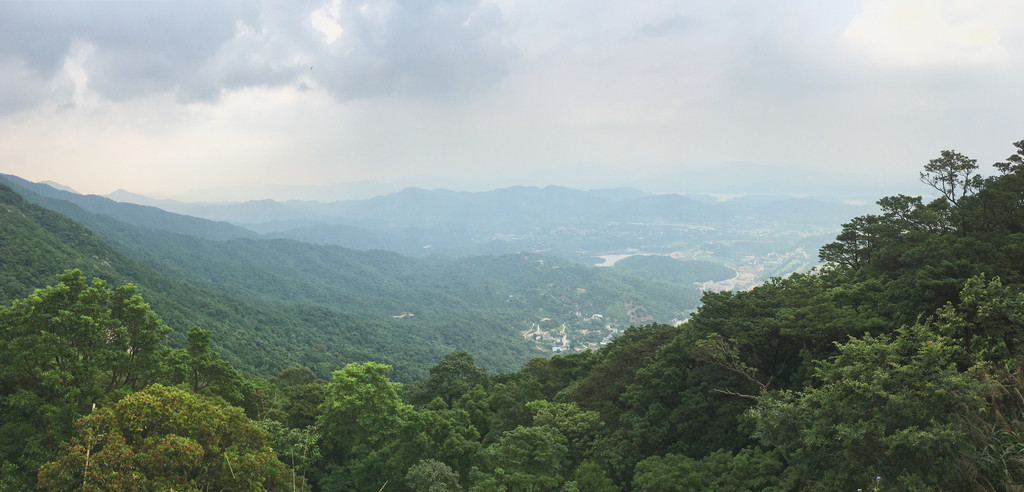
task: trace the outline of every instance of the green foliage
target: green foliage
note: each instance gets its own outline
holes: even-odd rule
[[[39,485],[49,490],[185,490],[286,490],[286,469],[268,445],[266,433],[239,410],[184,390],[156,384],[127,396],[113,405],[100,408],[79,420],[73,437],[62,449],[55,460],[40,468]]]
[[[964,490],[970,487],[969,475],[960,464],[974,457],[967,424],[986,411],[985,396],[990,389],[976,360],[953,340],[937,334],[933,326],[919,324],[899,329],[895,337],[864,337],[841,344],[835,358],[822,364],[816,372],[816,384],[799,392],[782,391],[765,394],[750,414],[756,423],[754,434],[763,444],[778,449],[791,463],[790,476],[802,488],[838,488],[850,483],[865,483],[876,475],[908,484],[922,484],[932,487]]]
[[[0,326],[4,334],[4,351],[10,364],[3,373],[4,378],[25,386],[69,384],[88,391],[89,396],[96,397],[117,388],[137,389],[160,374],[162,359],[167,353],[162,343],[169,331],[142,300],[134,286],[125,285],[112,292],[102,280],[96,279],[88,286],[81,271],[71,270],[59,276],[60,284],[37,291],[24,300],[15,301],[9,309],[0,310]]]
[[[453,406],[454,409],[465,411],[474,428],[480,436],[485,436],[489,435],[491,425],[492,415],[489,403],[489,396],[486,390],[481,386],[476,386],[473,390],[463,395]]]
[[[411,489],[418,492],[455,492],[461,490],[459,479],[459,474],[443,463],[432,459],[425,459],[418,462],[410,468],[405,478]]]
[[[466,411],[460,408],[450,408],[439,396],[424,408],[418,410],[398,399],[399,384],[389,381],[386,376],[387,366],[373,363],[347,365],[342,371],[337,371],[327,387],[318,422],[318,428],[322,434],[321,486],[327,490],[379,488],[386,480],[395,489],[423,486],[423,474],[432,468],[421,461],[430,459],[443,464],[456,476],[466,480],[479,459],[481,449],[480,436]],[[407,476],[418,463],[420,468],[405,482],[394,479]]]
[[[508,490],[536,491],[553,489],[563,482],[566,470],[567,453],[566,438],[554,428],[548,426],[530,427],[520,427],[503,434],[495,443],[490,445],[483,452],[493,483]]]
[[[982,419],[976,420],[971,427],[974,444],[977,450],[976,459],[969,463],[978,481],[985,484],[991,490],[1015,490],[1024,479],[1024,400],[1021,396],[1024,389],[1024,370],[1018,362],[1008,368],[995,371],[991,380],[999,389],[988,396],[990,412]]]
[[[604,421],[617,421],[620,409],[617,396],[623,392],[627,386],[634,382],[638,370],[647,362],[652,359],[659,346],[665,343],[676,331],[673,327],[666,325],[653,325],[645,327],[631,327],[605,347],[600,354],[600,361],[580,381],[574,389],[574,398],[583,409],[597,411]]]
[[[489,428],[484,440],[488,444],[493,442],[504,433],[520,426],[529,426],[532,422],[532,415],[526,406],[528,402],[543,398],[540,385],[533,376],[521,373],[508,378],[495,377],[497,382],[493,385],[489,394],[487,404],[489,410],[492,414],[488,423]]]
[[[977,161],[954,151],[941,151],[941,157],[930,161],[920,174],[921,181],[939,192],[943,198],[953,205],[957,204],[958,200],[973,193],[981,184],[981,178],[974,173],[978,168]]]
[[[415,385],[411,390],[412,394],[406,398],[417,404],[424,404],[436,397],[442,398],[449,406],[478,385],[485,386],[489,385],[487,369],[476,366],[473,356],[466,352],[460,351],[447,354],[439,363],[429,370],[429,377],[420,384]]]
[[[412,439],[420,446],[414,451],[419,455],[443,462],[465,481],[469,477],[472,467],[477,465],[480,459],[480,453],[483,448],[480,434],[472,424],[468,412],[458,409],[446,409],[439,399],[435,399],[436,409],[427,409],[416,412],[411,418],[415,423],[416,436]]]
[[[33,481],[31,475],[42,462],[51,459],[58,443],[70,438],[72,423],[95,405],[104,403],[165,377],[169,366],[169,350],[161,343],[169,332],[130,284],[111,291],[103,280],[95,279],[88,285],[81,271],[71,270],[59,276],[59,284],[35,291],[27,298],[15,301],[10,308],[0,308],[0,359],[5,361],[0,370],[0,460],[9,463],[22,474],[22,481]]]
[[[291,368],[283,371],[273,382],[279,387],[279,391],[284,400],[280,405],[281,412],[285,415],[284,423],[292,428],[304,428],[314,425],[316,419],[320,412],[319,407],[325,399],[325,382],[316,378],[308,368]]]
[[[401,402],[398,396],[400,385],[389,381],[385,374],[391,367],[381,364],[370,362],[361,364],[350,364],[335,373],[325,389],[325,400],[321,405],[318,426],[323,435],[322,448],[326,469],[322,484],[325,488],[358,490],[380,487],[387,479],[387,473],[383,473],[390,465],[388,444],[403,431],[403,427],[408,425],[408,416],[412,408]],[[404,473],[408,465],[395,470]]]
[[[235,298],[184,281],[177,274],[165,275],[134,261],[110,246],[83,226],[59,214],[27,202],[4,184],[0,184],[0,265],[0,301],[8,303],[31,292],[33,288],[49,282],[55,274],[70,269],[80,269],[85,275],[100,277],[113,284],[135,283],[168,325],[179,330],[168,339],[173,346],[186,346],[185,327],[196,325],[211,326],[221,344],[220,348],[232,362],[249,370],[276,371],[293,364],[286,353],[275,347],[276,342],[266,328],[256,329],[261,324],[287,328],[298,322],[294,307],[252,302]],[[87,216],[84,211],[66,202],[33,196],[37,200],[70,215]],[[243,360],[223,350],[225,345],[245,354]],[[115,221],[95,216],[94,225],[102,226]],[[246,334],[261,332],[266,338],[254,339]],[[19,187],[20,192],[31,195],[29,191]],[[146,236],[147,232],[138,230],[139,236]],[[338,345],[349,347],[350,343],[340,344],[333,340]]]
[[[596,411],[582,411],[576,403],[552,403],[545,400],[536,400],[526,405],[533,414],[533,421],[535,426],[546,426],[556,429],[566,438],[566,442],[569,460],[574,463],[579,463],[591,456],[595,438],[604,425]]]
[[[184,381],[194,393],[216,395],[237,406],[241,406],[250,390],[235,369],[225,361],[220,359],[219,355],[210,348],[210,332],[197,327],[192,327],[188,332],[188,342],[187,351],[178,355],[184,359],[185,373]]]
[[[324,434],[325,456],[335,461],[344,461],[362,448],[375,448],[398,428],[402,412],[406,406],[398,397],[399,384],[390,382],[385,374],[391,367],[377,363],[369,362],[360,364],[350,364],[335,373],[325,389],[325,399],[320,408],[319,426]]]
[[[679,492],[695,490],[714,490],[719,491],[786,490],[780,486],[778,478],[783,464],[773,453],[766,453],[757,448],[745,448],[735,455],[725,451],[717,451],[699,460],[673,454],[649,457],[637,464],[633,481],[634,490],[658,492]]]
[[[303,367],[297,368],[289,368],[282,371],[277,377],[273,379],[276,384],[282,387],[300,386],[312,383],[318,380],[315,375],[309,368]]]
[[[1024,339],[1024,292],[1004,287],[998,277],[988,280],[980,276],[969,279],[960,294],[960,301],[956,307],[950,302],[936,313],[936,324],[941,333],[957,340],[969,351],[986,360],[1003,363],[1012,363],[1014,358],[1020,353]]]
[[[1024,252],[1020,247],[1020,235],[1024,221],[1024,206],[1019,198],[1024,191],[1024,170],[1013,157],[997,166],[1003,174],[983,179],[973,173],[977,168],[975,161],[953,151],[944,151],[941,157],[930,162],[922,173],[922,179],[942,195],[926,205],[920,197],[895,196],[878,200],[884,214],[858,217],[845,224],[836,241],[822,248],[820,257],[840,268],[885,280],[885,288],[897,306],[891,316],[897,324],[912,324],[918,315],[931,313],[948,302],[956,300],[960,290],[969,278],[982,274],[997,275],[1007,284],[1020,285],[1023,280],[1020,267]]]
[[[315,472],[314,467],[319,460],[321,455],[318,443],[320,436],[314,428],[310,427],[302,429],[289,428],[274,420],[264,420],[259,422],[268,435],[268,444],[276,453],[278,460],[287,465],[290,469],[289,481],[293,490],[305,490],[309,473]]]
[[[576,469],[573,476],[573,480],[564,483],[562,489],[566,492],[615,492],[620,490],[607,476],[603,469],[597,464],[591,461],[583,461]]]

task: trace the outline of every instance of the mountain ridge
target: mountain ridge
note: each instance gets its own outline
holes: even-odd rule
[[[44,184],[34,183],[12,175],[0,174],[0,181],[31,192],[38,197],[40,202],[47,202],[50,206],[61,207],[60,203],[72,203],[83,212],[106,215],[127,223],[146,228],[187,234],[205,238],[220,240],[243,237],[255,237],[259,235],[250,230],[224,222],[220,223],[206,219],[171,213],[157,207],[130,203],[122,203],[97,195],[83,195],[54,188]],[[66,209],[70,213],[76,213],[71,209]]]

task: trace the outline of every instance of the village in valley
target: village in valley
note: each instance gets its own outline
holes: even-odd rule
[[[607,344],[630,326],[638,326],[656,321],[643,306],[626,299],[620,307],[626,319],[622,320],[604,313],[585,313],[578,310],[567,315],[563,321],[557,321],[547,316],[531,323],[520,333],[525,339],[533,341],[539,351],[555,354],[571,353],[597,349]],[[693,288],[702,292],[745,291],[763,283],[773,277],[781,277],[796,272],[805,272],[817,265],[819,259],[800,246],[792,250],[779,253],[774,252],[761,256],[749,255],[727,264],[735,271],[735,276],[729,279],[716,281],[694,282]],[[701,250],[692,252],[675,251],[664,256],[682,260],[701,258],[706,259],[714,258],[714,250]],[[606,262],[604,266],[613,267],[617,261],[636,255],[652,255],[636,252],[623,254],[599,256]],[[690,317],[684,316],[666,322],[676,326],[686,322]]]

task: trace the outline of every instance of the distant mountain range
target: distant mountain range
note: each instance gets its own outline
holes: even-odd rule
[[[578,181],[561,183],[562,187],[597,190],[622,189],[644,190],[646,194],[712,195],[718,197],[732,197],[746,195],[796,196],[843,201],[875,201],[878,197],[921,189],[918,193],[928,193],[913,176],[892,178],[821,169],[803,169],[747,163],[732,163],[702,166],[656,176],[638,176],[627,181],[605,182],[596,177],[580,177]],[[328,202],[361,200],[398,192],[408,188],[436,189],[441,188],[471,191],[481,191],[508,186],[498,184],[484,185],[420,175],[390,182],[368,180],[306,185],[260,185],[199,188],[176,194],[143,194],[148,197],[187,202],[221,203],[271,199],[281,202],[294,200]],[[110,195],[119,201],[137,202],[119,192]]]
[[[543,188],[519,186],[480,192],[411,188],[366,199],[328,202],[263,200],[223,203],[186,202],[148,197],[119,190],[109,196],[125,203],[94,196],[82,196],[9,177],[42,196],[74,201],[88,212],[106,214],[137,226],[190,234],[209,239],[285,239],[364,250],[386,250],[413,257],[443,256],[453,258],[528,252],[538,252],[587,265],[607,264],[606,258],[640,253],[716,261],[735,269],[745,269],[744,280],[733,288],[744,288],[772,276],[809,268],[816,263],[816,251],[824,244],[833,240],[843,221],[878,209],[871,203],[850,204],[838,197],[747,195],[723,199],[704,194],[653,194],[629,187],[586,191],[553,186]]]
[[[836,198],[754,195],[721,200],[709,195],[653,194],[630,188],[583,191],[553,186],[543,188],[519,186],[480,192],[411,188],[367,199],[329,202],[260,200],[234,203],[196,203],[155,199],[122,191],[111,194],[111,199],[153,206],[175,213],[230,223],[266,237],[282,238],[361,249],[383,249],[411,256],[447,255],[455,257],[540,250],[589,265],[602,263],[598,256],[636,251],[665,254],[681,251],[713,250],[728,251],[720,246],[745,241],[753,247],[749,255],[802,248],[811,252],[833,238],[843,220],[874,210],[874,205],[850,204]],[[237,237],[246,237],[244,233],[234,230]]]
[[[542,188],[518,186],[482,192],[463,192],[440,189],[429,190],[414,188],[366,199],[329,202],[291,200],[279,201],[267,199],[242,202],[188,202],[166,199],[156,199],[122,190],[106,195],[112,200],[151,206],[181,214],[267,229],[267,224],[291,221],[324,222],[339,220],[350,222],[385,222],[392,227],[427,227],[473,223],[512,223],[520,221],[563,222],[645,222],[668,220],[709,224],[744,216],[776,221],[832,222],[850,217],[849,212],[867,209],[863,203],[852,205],[841,199],[784,195],[749,195],[723,200],[707,195],[653,194],[630,188],[583,191],[554,186]],[[281,230],[285,224],[274,226]]]

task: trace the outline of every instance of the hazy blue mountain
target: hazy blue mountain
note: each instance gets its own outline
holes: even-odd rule
[[[920,189],[914,176],[883,179],[820,169],[789,168],[745,162],[728,164],[709,165],[656,176],[640,176],[625,182],[607,183],[594,191],[605,198],[622,199],[608,190],[645,190],[638,193],[671,194],[708,194],[718,196],[763,195],[784,195],[873,202],[877,197]],[[269,198],[278,201],[311,201],[327,203],[360,200],[398,192],[407,188],[431,189],[436,188],[458,188],[458,184],[448,180],[419,176],[393,182],[359,181],[306,185],[279,185],[237,186],[191,190],[187,192],[157,197],[184,202],[229,202],[238,203]],[[580,188],[572,183],[563,183],[563,186]],[[623,198],[639,198],[626,193]]]
[[[365,200],[328,203],[294,203],[295,208],[302,208],[349,221],[353,224],[386,224],[390,227],[425,227],[443,224],[546,223],[559,222],[568,225],[580,223],[618,221],[651,222],[670,220],[709,225],[749,215],[769,204],[775,204],[776,220],[784,221],[793,218],[805,223],[808,213],[822,212],[821,223],[835,223],[835,215],[861,211],[864,207],[844,204],[840,201],[817,198],[802,198],[799,204],[790,196],[754,198],[747,197],[724,201],[711,200],[706,196],[687,196],[676,194],[651,195],[640,192],[612,193],[585,191],[550,186],[545,188],[527,187],[513,187],[476,193],[410,188],[400,192]],[[787,211],[786,206],[798,206],[804,210]]]
[[[595,197],[619,201],[633,199],[651,195],[651,193],[639,190],[635,188],[627,187],[619,187],[615,188],[611,188],[590,190],[585,193]]]
[[[105,215],[126,223],[149,229],[165,231],[203,238],[219,240],[247,237],[258,237],[253,231],[226,223],[219,223],[204,219],[172,213],[156,207],[117,202],[107,198],[95,195],[82,195],[62,190],[58,190],[47,185],[35,183],[10,175],[0,174],[0,180],[6,183],[17,191],[23,190],[32,192],[26,198],[48,208],[64,208],[58,211],[78,220],[74,215],[84,212]],[[61,204],[74,204],[76,208],[69,208]]]
[[[169,199],[156,199],[122,190],[118,190],[105,196],[118,202],[152,206],[171,212],[211,220],[238,224],[301,220],[319,220],[330,218],[306,211],[301,207],[291,206],[296,202],[282,202],[266,199],[241,202],[186,202]]]
[[[68,186],[58,183],[51,181],[44,181],[40,184],[44,184],[56,189],[73,193],[80,194],[79,192]]]
[[[450,224],[504,223],[522,221],[539,221],[548,222],[600,217],[610,206],[611,201],[586,192],[550,186],[543,188],[517,186],[484,192],[463,192],[447,190],[427,190],[416,188],[409,188],[396,193],[363,200],[316,204],[306,204],[309,210],[315,210],[322,214],[360,222],[385,223],[392,227],[427,227]]]
[[[864,207],[845,204],[840,200],[760,195],[739,197],[722,201],[709,195],[651,194],[630,188],[585,191],[553,186],[542,188],[518,186],[482,192],[464,192],[440,189],[409,188],[398,192],[366,199],[329,202],[260,200],[237,203],[187,203],[170,200],[155,200],[120,192],[110,195],[115,198],[138,203],[145,202],[172,212],[244,225],[260,232],[279,232],[322,224],[353,226],[382,230],[409,228],[456,227],[482,228],[489,233],[497,223],[503,226],[547,224],[575,225],[585,223],[629,222],[650,223],[669,221],[712,226],[737,219],[752,217],[780,222],[792,221],[799,224],[838,225],[844,218],[864,211]],[[301,230],[295,236],[308,235],[309,231]]]
[[[668,221],[698,224],[718,224],[728,221],[735,213],[734,207],[727,203],[715,203],[696,200],[686,196],[674,194],[663,194],[661,195],[652,195],[619,202],[612,213],[616,220],[623,221],[645,223],[655,223]]]
[[[836,198],[777,195],[750,195],[724,200],[711,195],[651,194],[631,188],[583,191],[554,186],[541,188],[520,186],[481,192],[412,188],[368,199],[330,202],[294,201],[283,202],[257,201],[231,204],[164,202],[160,205],[179,212],[236,223],[271,238],[283,238],[364,250],[379,249],[416,257],[435,256],[463,257],[537,251],[591,265],[603,263],[602,256],[641,253],[693,255],[739,268],[746,257],[775,255],[781,269],[791,264],[803,269],[814,265],[814,257],[795,263],[779,260],[776,256],[794,252],[807,256],[832,239],[846,218],[873,211],[874,206],[852,205]],[[779,271],[774,267],[764,267],[757,278]]]
[[[317,244],[330,244],[358,250],[387,250],[410,256],[423,256],[430,253],[432,248],[436,250],[443,249],[448,251],[459,246],[457,242],[465,240],[460,234],[439,229],[418,229],[408,228],[394,229],[388,228],[384,229],[361,227],[352,225],[314,222],[309,224],[284,230],[271,230],[264,235],[268,238],[281,239],[292,239]]]
[[[168,206],[167,210],[182,214],[205,218],[211,220],[235,223],[301,220],[320,220],[329,218],[307,212],[293,206],[288,202],[280,202],[267,199],[235,203],[226,203],[214,204],[177,202]]]
[[[280,231],[287,231],[299,229],[306,227],[313,227],[326,226],[330,224],[321,220],[307,219],[289,219],[287,220],[277,220],[254,222],[237,221],[233,223],[268,237],[276,237],[271,234]],[[334,222],[333,218],[330,222]]]
[[[156,206],[162,208],[161,205],[179,203],[174,200],[160,199],[153,198],[143,194],[134,193],[123,189],[119,189],[104,196],[117,202],[128,203],[132,203],[140,205]],[[48,184],[44,182],[42,184]]]

